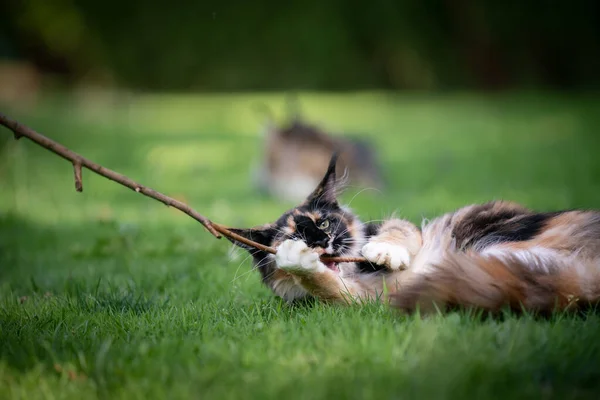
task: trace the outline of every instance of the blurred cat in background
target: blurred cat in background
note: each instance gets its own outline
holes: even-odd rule
[[[322,171],[327,169],[331,155],[334,150],[339,150],[340,155],[337,166],[338,170],[345,171],[347,184],[377,189],[384,188],[384,181],[375,150],[366,141],[341,135],[331,135],[318,127],[301,121],[298,110],[297,99],[288,97],[288,111],[292,116],[287,124],[278,127],[272,115],[267,109],[267,122],[265,126],[259,166],[253,170],[253,183],[259,190],[282,200],[299,201],[319,183],[322,177]]]

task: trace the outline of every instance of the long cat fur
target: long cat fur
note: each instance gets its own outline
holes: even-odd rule
[[[266,284],[277,295],[288,301],[311,297],[344,304],[372,299],[383,299],[395,307],[406,311],[442,309],[453,306],[464,306],[497,312],[506,307],[519,310],[544,311],[575,308],[597,302],[600,298],[600,211],[577,210],[539,213],[512,202],[499,201],[467,206],[441,216],[418,227],[406,220],[392,219],[379,223],[362,223],[357,216],[337,202],[335,169],[336,159],[334,155],[321,182],[302,204],[286,212],[274,223],[251,229],[237,229],[238,233],[253,240],[278,248],[278,253],[274,256],[235,242],[249,251]],[[316,258],[323,253],[339,256],[365,256],[369,262],[325,265]],[[335,229],[322,230],[326,218]]]

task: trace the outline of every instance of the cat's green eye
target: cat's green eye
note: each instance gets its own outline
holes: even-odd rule
[[[330,225],[330,224],[329,220],[325,219],[326,220],[321,221],[318,227],[323,230],[328,228]]]

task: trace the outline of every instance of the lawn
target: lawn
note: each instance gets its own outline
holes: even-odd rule
[[[466,311],[423,318],[402,316],[379,304],[347,308],[321,305],[290,307],[271,296],[243,253],[233,251],[227,241],[213,239],[199,224],[183,214],[84,170],[84,193],[75,193],[71,165],[26,140],[5,140],[10,134],[0,127],[0,398],[130,398],[307,398],[596,398],[600,387],[600,313],[557,315],[547,320],[530,316],[481,319]],[[352,188],[342,196],[363,219],[379,219],[396,213],[417,223],[465,204],[504,197],[541,210],[600,207],[600,112],[600,98],[578,95],[515,93],[491,96],[454,94],[432,96],[371,93],[333,95],[308,93],[301,96],[306,117],[332,130],[354,132],[370,139],[379,151],[390,186],[382,192]],[[283,96],[249,94],[192,96],[144,95],[125,102],[100,98],[48,97],[33,109],[3,106],[0,110],[95,161],[186,202],[211,219],[232,226],[249,226],[271,221],[291,205],[255,194],[248,176],[259,154],[259,122],[253,106],[264,101],[281,115]]]

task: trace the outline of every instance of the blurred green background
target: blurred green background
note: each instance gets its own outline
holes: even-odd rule
[[[283,3],[275,0],[170,2],[69,0],[4,0],[0,6],[0,59],[27,60],[42,71],[61,81],[71,83],[80,81],[119,85],[142,90],[205,90],[218,91],[303,89],[309,90],[386,89],[493,89],[545,87],[550,88],[598,88],[600,22],[600,5],[594,0],[556,1],[432,0],[410,1],[376,0],[367,2],[354,0],[311,1],[295,0]]]
[[[366,221],[397,215],[418,223],[469,203],[507,198],[541,210],[600,207],[600,96],[597,91],[600,80],[600,1],[380,1],[276,2],[272,0],[168,3],[73,0],[6,0],[0,3],[0,111],[103,165],[187,203],[215,221],[234,226],[251,226],[274,220],[292,204],[259,195],[251,183],[250,170],[260,158],[262,118],[255,106],[267,104],[281,121],[288,92],[297,92],[304,118],[340,135],[355,131],[376,148],[389,186],[380,192],[352,186],[341,198]],[[382,306],[293,308],[280,303],[262,284],[245,255],[212,238],[199,224],[183,214],[84,170],[84,193],[75,193],[71,167],[63,160],[25,140],[13,141],[10,132],[0,127],[0,397],[17,398],[391,398],[596,398],[600,379],[600,316],[558,316],[545,321],[529,316],[482,321],[465,312],[431,319],[398,316]]]

